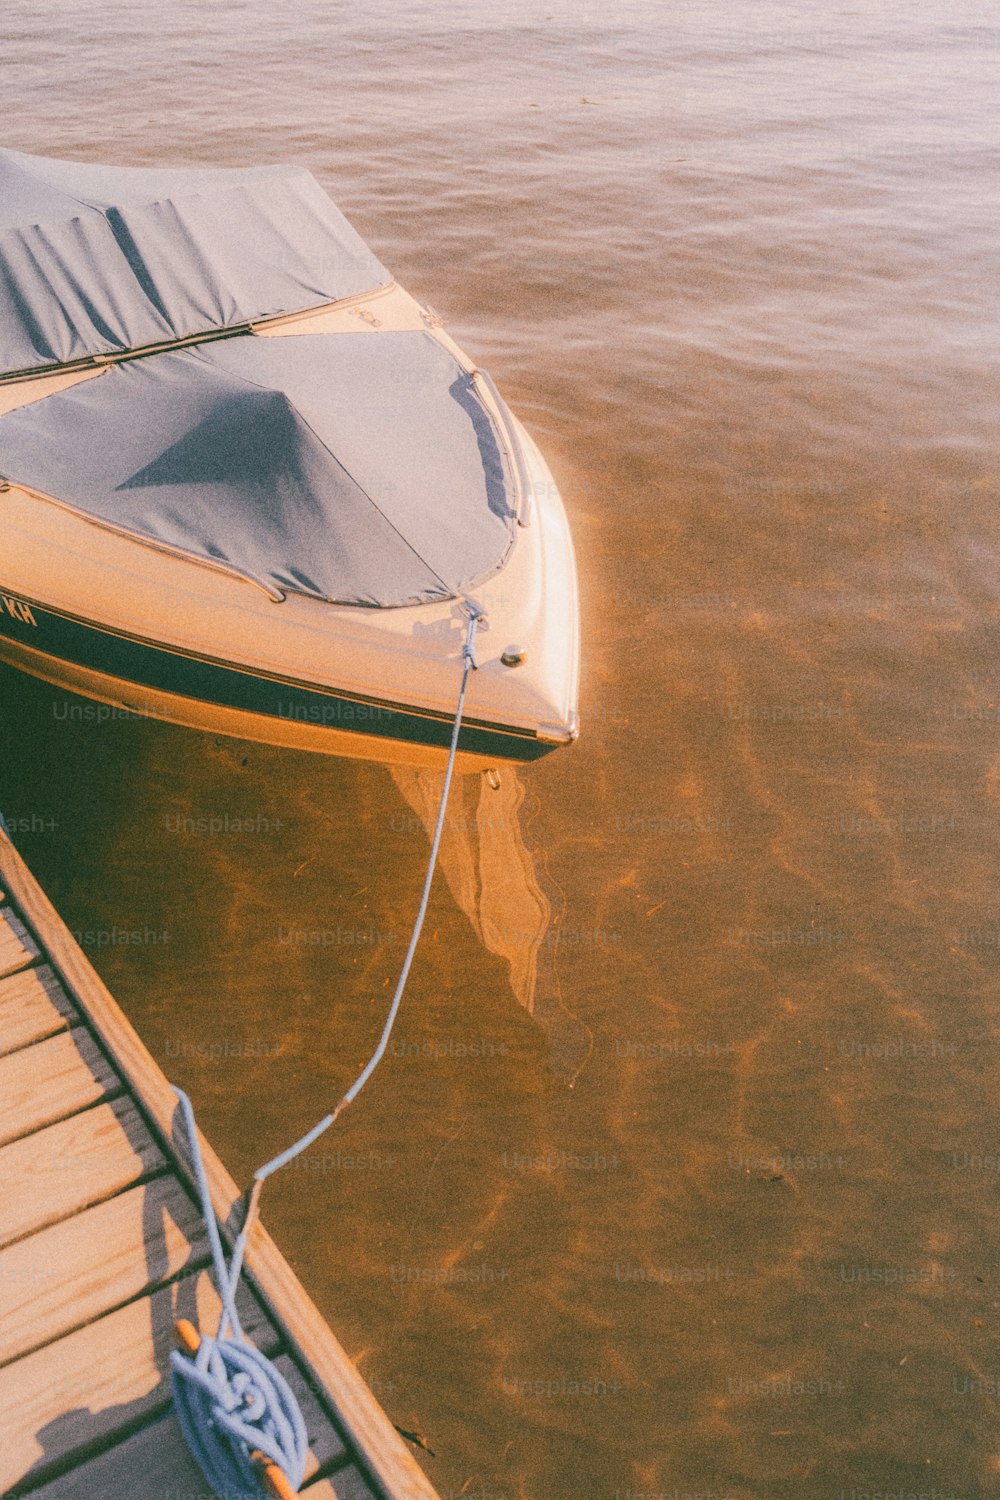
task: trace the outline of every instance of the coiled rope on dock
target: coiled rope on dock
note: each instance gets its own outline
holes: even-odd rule
[[[304,1476],[309,1446],[305,1423],[292,1390],[271,1361],[252,1344],[242,1330],[235,1300],[248,1239],[256,1220],[263,1183],[320,1137],[362,1090],[383,1056],[395,1023],[425,919],[444,824],[470,672],[476,668],[473,639],[484,616],[467,601],[468,623],[462,654],[462,676],[439,807],[419,908],[386,1021],[372,1057],[333,1110],[294,1144],[255,1171],[243,1223],[227,1261],[203,1163],[193,1107],[186,1093],[174,1087],[189,1146],[222,1309],[215,1336],[202,1335],[184,1319],[177,1324],[179,1348],[171,1353],[171,1378],[175,1410],[185,1441],[211,1489],[226,1500],[258,1500],[262,1492],[286,1500],[298,1491]]]

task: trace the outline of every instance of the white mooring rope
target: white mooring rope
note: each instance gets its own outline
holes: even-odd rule
[[[483,615],[468,602],[469,621],[462,654],[463,670],[441,798],[419,909],[392,1002],[378,1045],[364,1069],[336,1107],[298,1141],[256,1171],[242,1227],[227,1263],[203,1165],[193,1109],[188,1095],[175,1088],[190,1149],[222,1307],[215,1337],[201,1336],[187,1323],[177,1324],[185,1351],[171,1354],[174,1406],[183,1435],[209,1486],[221,1500],[257,1500],[265,1491],[279,1497],[293,1496],[302,1484],[309,1445],[304,1422],[292,1391],[277,1369],[244,1335],[234,1303],[247,1242],[258,1212],[260,1194],[265,1180],[312,1144],[359,1094],[384,1055],[396,1019],[426,915],[452,780],[469,674],[477,667],[472,642]]]

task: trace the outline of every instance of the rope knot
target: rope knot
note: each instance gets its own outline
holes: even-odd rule
[[[250,1342],[203,1336],[193,1358],[176,1351],[171,1354],[173,1398],[182,1430],[210,1486],[227,1500],[256,1500],[261,1494],[260,1459],[279,1467],[294,1492],[302,1485],[309,1445],[304,1423],[292,1391],[276,1367]]]
[[[464,600],[464,606],[468,615],[468,623],[462,653],[464,665],[464,671],[466,678],[469,671],[477,671],[478,667],[474,649],[474,639],[477,630],[485,620],[484,614],[470,600]],[[463,695],[464,693],[464,678],[463,680]]]
[[[244,1418],[249,1422],[258,1423],[263,1417],[267,1409],[266,1397],[257,1384],[244,1372],[239,1372],[231,1382],[231,1390],[242,1406]]]

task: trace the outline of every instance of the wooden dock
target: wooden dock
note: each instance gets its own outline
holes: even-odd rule
[[[175,1094],[6,836],[0,833],[0,1494],[43,1500],[212,1500],[184,1444],[170,1406],[169,1359],[175,1319],[182,1316],[213,1332],[220,1305],[209,1274],[210,1253],[184,1148]],[[244,1328],[285,1374],[300,1400],[312,1451],[302,1492],[310,1500],[438,1500],[435,1491],[261,1225],[252,1233],[239,1303]],[[203,1139],[204,1160],[217,1212],[226,1219],[239,1190]]]

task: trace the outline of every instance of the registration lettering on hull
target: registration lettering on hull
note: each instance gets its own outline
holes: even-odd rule
[[[4,594],[0,594],[0,604],[5,612],[14,619],[22,623],[37,628],[37,622],[29,605],[18,599]]]

